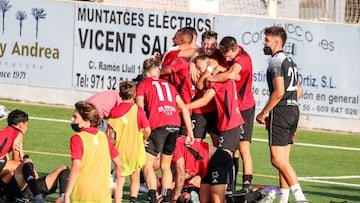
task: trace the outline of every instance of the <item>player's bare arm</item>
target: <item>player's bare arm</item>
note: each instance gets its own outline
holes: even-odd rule
[[[240,80],[240,73],[242,69],[242,67],[240,64],[236,63],[234,63],[227,71],[213,75],[207,78],[208,81],[211,82],[224,82],[228,80],[233,80],[237,81]]]
[[[187,133],[186,139],[186,143],[190,145],[193,144],[194,140],[194,137],[192,128],[192,124],[190,116],[190,112],[189,111],[186,107],[185,104],[179,95],[177,95],[176,98],[176,103],[179,110],[180,108],[180,110],[182,114],[183,118]]]
[[[209,89],[204,93],[203,97],[200,98],[188,104],[186,104],[186,108],[189,109],[193,109],[202,107],[208,104],[215,95],[216,93],[214,89]]]
[[[265,118],[268,113],[277,105],[283,96],[284,94],[284,78],[280,76],[273,78],[273,83],[274,89],[273,93],[271,95],[269,100],[263,109],[256,117],[256,121],[263,124],[264,122],[265,124]]]

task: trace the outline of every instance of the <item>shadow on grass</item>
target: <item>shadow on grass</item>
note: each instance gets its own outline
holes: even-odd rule
[[[341,186],[328,186],[324,187],[318,186],[309,186],[312,187],[317,191],[311,191],[307,190],[303,192],[306,194],[309,194],[326,197],[329,197],[329,200],[330,202],[330,200],[338,202],[344,201],[346,200],[351,202],[354,201],[359,201],[360,197],[359,190],[358,188],[349,187]],[[319,189],[329,191],[327,192],[323,192],[319,191]],[[344,193],[352,193],[355,195],[349,195]],[[336,200],[332,199],[330,199],[331,198],[336,198]]]

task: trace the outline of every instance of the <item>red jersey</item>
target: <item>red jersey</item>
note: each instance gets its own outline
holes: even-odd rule
[[[113,108],[110,112],[109,118],[117,118],[121,117],[129,111],[134,104],[135,103],[131,103],[123,102],[118,106]],[[150,126],[149,122],[144,111],[141,107],[138,107],[137,115],[137,119],[138,125],[139,130],[147,127]]]
[[[241,65],[242,69],[240,73],[239,72],[241,79],[238,81],[236,81],[236,88],[238,93],[239,99],[239,106],[241,111],[246,110],[253,107],[256,104],[252,90],[253,73],[252,62],[250,55],[240,46],[238,46],[239,48],[239,52],[237,56],[234,59],[231,65],[235,63]]]
[[[15,128],[11,126],[7,126],[1,130],[0,131],[0,159],[3,159],[6,155],[6,154],[12,150],[12,146],[14,141],[19,134],[19,133],[23,133],[20,130]]]
[[[217,126],[219,131],[226,131],[242,125],[244,121],[240,113],[238,101],[238,97],[236,91],[235,83],[233,80],[229,80],[223,83],[209,83],[209,89],[211,88],[215,90],[216,93],[214,98],[216,103],[218,114],[218,124]]]
[[[162,61],[162,65],[161,63],[162,67],[164,67],[170,65],[171,62],[176,58],[177,58],[181,50],[180,51],[179,46],[174,46],[176,47],[172,47],[169,51],[170,52],[167,52],[163,60]],[[165,80],[172,81],[172,78],[170,76],[166,75],[159,77]]]
[[[181,158],[183,158],[185,163],[185,172],[192,176],[199,175],[203,178],[205,176],[208,170],[209,158],[209,146],[207,142],[199,141],[195,141],[192,146],[188,146],[184,143],[186,143],[186,136],[182,136],[177,139],[175,150],[173,154],[173,158],[172,161],[175,162]]]
[[[195,93],[195,89],[193,85],[192,84],[189,73],[189,62],[186,58],[182,57],[176,57],[169,65],[172,71],[171,78],[172,78],[171,82],[175,87],[180,95],[182,99],[186,104],[191,102],[193,97]]]
[[[179,96],[174,86],[165,80],[161,79],[157,77],[150,77],[139,83],[137,87],[136,96],[144,96],[144,107],[147,111],[148,118],[150,123],[150,127],[152,130],[163,126],[171,125],[180,126],[180,118],[179,114],[177,110],[176,97]]]
[[[192,110],[192,112],[198,114],[202,114],[211,112],[216,111],[217,107],[216,106],[215,100],[213,98],[208,104],[202,107],[198,108]],[[195,100],[200,98],[205,94],[203,93],[207,90],[205,89],[201,90],[197,90],[195,96],[193,100]]]
[[[162,62],[162,67],[164,67],[168,65],[176,58],[177,58],[181,50],[179,49],[175,49],[170,51],[165,55],[165,57]]]
[[[84,147],[82,140],[78,134],[75,134],[71,137],[70,144],[71,158],[73,159],[77,159],[82,160],[83,157]],[[103,135],[107,137],[108,143],[109,146],[111,159],[112,159],[119,155],[118,151],[117,150],[114,146],[109,138],[103,132]],[[81,129],[81,131],[85,131],[91,134],[95,135],[98,133],[98,129],[94,127],[89,127],[91,128],[85,128]]]

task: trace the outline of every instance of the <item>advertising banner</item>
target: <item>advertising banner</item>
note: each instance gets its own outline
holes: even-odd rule
[[[63,88],[67,89],[71,87],[71,81],[73,58],[74,5],[70,3],[40,0],[35,1],[31,0],[22,1],[16,0],[1,0],[1,10],[2,14],[0,36],[0,83],[7,83],[40,87]]]
[[[216,17],[215,30],[220,34],[219,41],[223,36],[230,35],[237,39],[238,44],[242,45],[252,58],[254,71],[253,84],[253,90],[257,104],[257,109],[263,108],[269,98],[269,94],[266,79],[266,71],[269,57],[263,54],[264,28],[275,25],[283,26],[287,32],[288,38],[285,47],[285,51],[297,64],[299,72],[299,79],[302,85],[303,91],[303,97],[299,100],[301,112],[308,115],[313,115],[335,117],[360,119],[360,80],[357,79],[360,75],[360,47],[359,26],[351,26],[323,23],[313,23],[297,21],[282,21],[276,20],[239,17],[221,16]]]
[[[73,87],[79,90],[96,91],[107,89],[117,89],[120,82],[126,80],[131,80],[141,73],[142,69],[142,64],[145,59],[155,56],[158,53],[163,53],[173,45],[172,39],[178,29],[188,26],[196,28],[200,33],[212,29],[212,19],[210,16],[162,11],[158,11],[130,8],[113,7],[96,4],[92,5],[86,4],[77,4],[75,17],[75,48],[73,82]]]

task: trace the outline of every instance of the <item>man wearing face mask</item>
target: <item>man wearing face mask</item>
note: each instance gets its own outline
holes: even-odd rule
[[[264,29],[265,36],[264,47],[263,51],[265,55],[271,55],[267,72],[267,80],[270,93],[270,97],[267,103],[261,112],[256,117],[257,122],[261,123],[265,123],[265,119],[267,115],[269,116],[268,131],[271,160],[273,166],[278,169],[281,192],[280,203],[287,203],[290,191],[294,196],[296,201],[307,201],[300,187],[297,175],[290,162],[291,143],[293,145],[293,136],[297,128],[299,117],[299,111],[297,101],[303,93],[298,78],[298,70],[296,65],[292,59],[285,55],[283,48],[287,38],[286,31],[281,27],[273,26]]]
[[[76,133],[71,137],[70,146],[72,165],[66,190],[64,202],[66,203],[89,202],[96,202],[111,203],[110,182],[109,174],[110,168],[110,162],[113,161],[115,168],[116,185],[120,185],[121,177],[122,165],[119,157],[119,153],[110,140],[103,132],[98,130],[97,127],[100,123],[100,118],[99,113],[93,104],[83,101],[75,103],[75,109],[71,121],[71,127]],[[115,203],[121,202],[120,191],[121,187],[115,187],[115,191],[114,195],[115,199]]]

